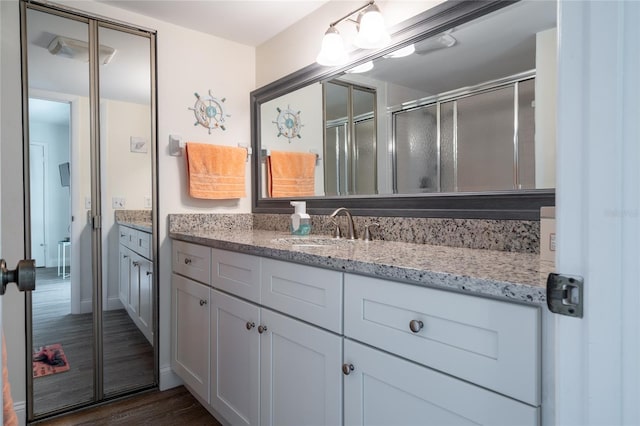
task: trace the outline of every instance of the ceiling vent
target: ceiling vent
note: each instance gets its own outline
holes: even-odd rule
[[[88,62],[89,58],[89,46],[87,42],[62,36],[56,36],[51,42],[48,47],[48,51],[53,55],[69,58],[84,62]],[[99,45],[99,60],[102,65],[107,65],[114,57],[117,51],[112,47],[104,45]]]

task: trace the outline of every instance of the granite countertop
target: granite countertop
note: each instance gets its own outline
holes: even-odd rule
[[[348,272],[372,276],[482,296],[539,305],[546,303],[546,277],[553,269],[553,263],[541,261],[538,254],[519,253],[385,241],[328,241],[328,236],[316,235],[296,237],[284,232],[260,230],[237,230],[203,230],[173,231],[168,234],[171,238],[222,249]]]
[[[123,225],[145,232],[152,233],[152,225],[151,221],[143,220],[120,219],[118,219],[117,222],[119,225]]]

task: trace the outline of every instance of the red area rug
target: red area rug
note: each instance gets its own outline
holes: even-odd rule
[[[67,371],[71,368],[68,363],[61,344],[53,344],[39,348],[33,355],[33,363],[32,361],[33,377],[36,378]]]

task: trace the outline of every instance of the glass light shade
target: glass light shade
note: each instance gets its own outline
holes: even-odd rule
[[[383,56],[385,58],[400,58],[408,56],[414,53],[415,51],[415,46],[416,45],[412,44],[410,45],[402,48]]]
[[[360,48],[367,49],[373,49],[383,47],[388,44],[390,40],[390,36],[386,30],[383,17],[376,5],[370,5],[359,18],[359,28],[358,33],[355,39],[355,45]]]
[[[343,40],[336,28],[331,26],[326,32],[323,38],[320,52],[316,58],[316,62],[321,65],[328,66],[333,66],[342,65],[346,63],[348,59]]]
[[[372,61],[368,61],[364,63],[348,70],[345,71],[348,73],[363,73],[371,70],[375,67]]]

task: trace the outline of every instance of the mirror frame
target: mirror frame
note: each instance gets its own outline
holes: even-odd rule
[[[540,220],[540,206],[555,206],[555,189],[538,189],[503,191],[435,193],[429,194],[394,194],[370,196],[284,198],[261,198],[260,172],[261,168],[260,115],[261,104],[313,83],[318,83],[336,76],[348,69],[366,61],[374,59],[403,46],[428,38],[452,27],[466,23],[519,1],[503,0],[479,1],[469,0],[448,0],[414,17],[391,29],[392,39],[389,47],[375,51],[357,51],[352,54],[352,61],[344,66],[329,68],[315,64],[310,65],[250,93],[252,156],[252,213],[291,214],[290,200],[295,199],[305,200],[310,214],[329,214],[338,207],[346,207],[356,216],[385,216],[513,220]]]

